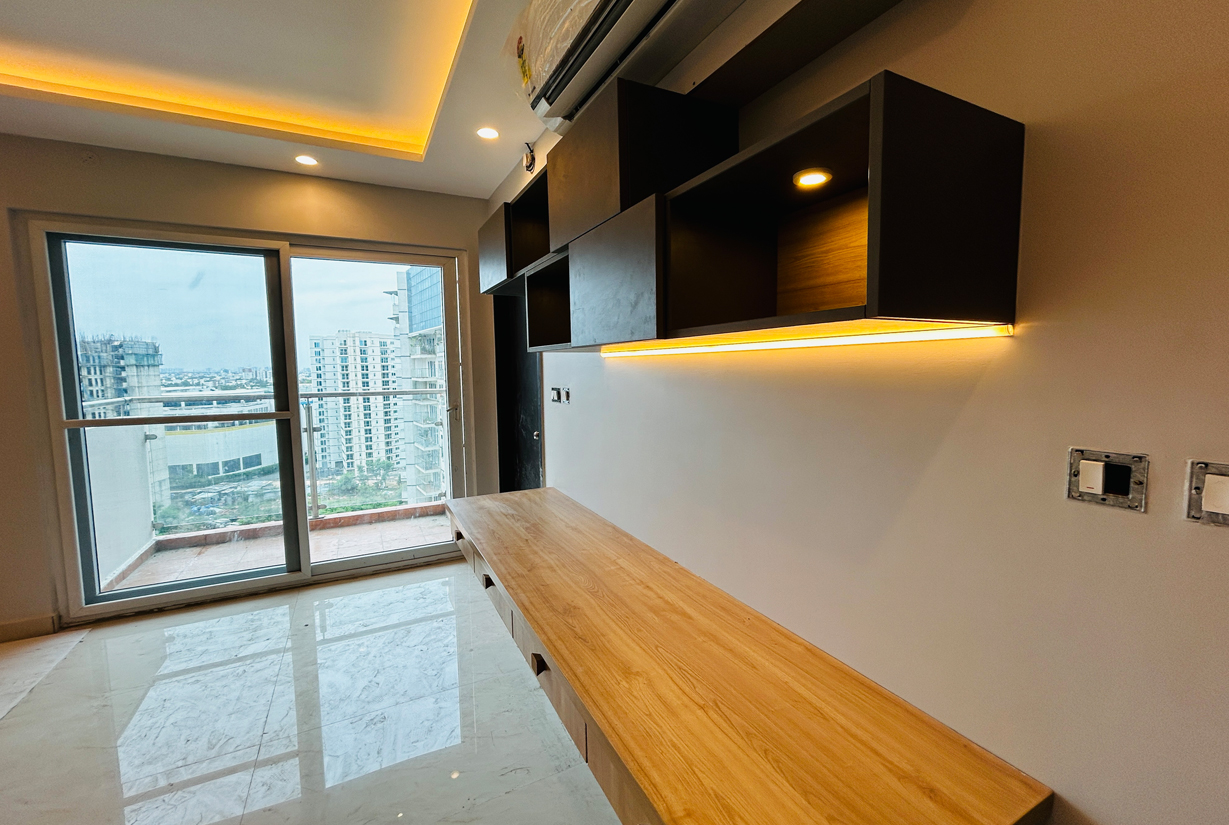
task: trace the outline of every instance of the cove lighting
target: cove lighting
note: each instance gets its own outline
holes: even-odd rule
[[[477,130],[477,135],[483,139],[492,140],[499,137],[499,132],[492,128],[488,127],[484,127]]]
[[[829,170],[821,168],[811,168],[798,171],[793,178],[794,184],[801,188],[812,188],[820,186],[829,182],[832,178],[832,174]]]
[[[601,356],[606,358],[713,353],[789,349],[921,341],[1008,337],[1013,335],[1013,325],[979,325],[964,327],[955,327],[819,337],[798,338],[781,340],[746,340],[711,344],[651,346],[641,345],[614,345],[601,348]]]
[[[319,163],[314,157],[304,154],[296,156],[295,160],[300,164],[307,166],[315,166]]]

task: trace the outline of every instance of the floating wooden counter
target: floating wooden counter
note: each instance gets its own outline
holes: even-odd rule
[[[448,507],[459,544],[625,825],[800,825],[1043,824],[1052,806],[1052,791],[552,488],[450,501]]]

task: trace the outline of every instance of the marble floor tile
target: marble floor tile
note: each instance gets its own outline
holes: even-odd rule
[[[0,644],[0,720],[17,704],[49,673],[62,661],[85,636],[88,630],[77,630]]]
[[[438,820],[439,825],[476,825],[488,823],[503,825],[619,825],[619,820],[587,766],[581,764],[489,800],[463,809]]]
[[[491,604],[465,563],[452,563],[97,625],[0,720],[0,820],[5,825],[57,825],[83,822],[122,825],[449,823],[612,825],[617,821]]]

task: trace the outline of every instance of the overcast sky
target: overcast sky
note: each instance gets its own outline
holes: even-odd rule
[[[268,367],[271,362],[263,263],[260,256],[82,243],[68,243],[68,263],[76,331],[79,337],[112,334],[158,340],[166,367],[190,369]],[[396,272],[407,267],[401,265],[295,258],[291,266],[299,352],[303,352],[310,334],[333,334],[342,329],[391,334],[393,298],[383,290],[396,290]]]

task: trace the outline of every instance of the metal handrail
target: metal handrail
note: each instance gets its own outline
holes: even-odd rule
[[[92,408],[125,403],[158,403],[188,401],[209,401],[228,400],[232,401],[253,400],[275,400],[275,394],[271,392],[253,393],[233,393],[226,390],[215,393],[167,394],[148,396],[130,396],[86,401],[82,403],[82,408]],[[318,398],[364,396],[442,394],[448,390],[442,389],[406,389],[364,390],[325,392],[300,392],[300,398]]]

